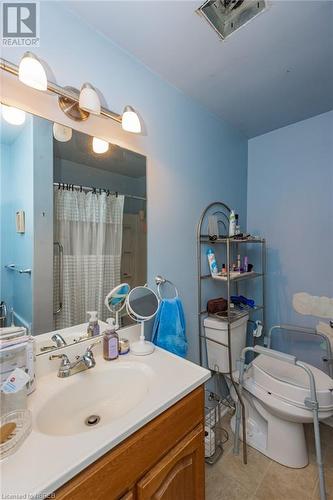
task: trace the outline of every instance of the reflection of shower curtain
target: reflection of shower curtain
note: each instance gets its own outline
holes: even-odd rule
[[[101,319],[105,319],[107,313],[104,304],[105,295],[115,286],[120,283],[120,275],[122,240],[122,230],[124,197],[104,194],[97,194],[66,190],[55,188],[54,195],[54,239],[63,246],[63,306],[61,312],[55,316],[55,328],[63,328],[82,323],[87,320],[86,311],[97,310]],[[58,271],[59,259],[55,256],[54,263],[54,292],[55,310],[57,309],[59,294]]]

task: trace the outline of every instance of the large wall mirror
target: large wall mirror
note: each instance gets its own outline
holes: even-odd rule
[[[61,126],[54,131],[54,123],[32,114],[22,112],[21,118],[16,120],[16,125],[3,111],[2,105],[0,128],[1,155],[0,186],[0,225],[1,237],[0,260],[0,299],[3,311],[7,307],[7,320],[2,317],[0,326],[8,326],[12,323],[25,326],[35,335],[87,322],[87,311],[96,310],[100,319],[105,320],[110,314],[104,303],[106,295],[116,286],[126,281],[132,287],[144,284],[146,280],[147,258],[146,189],[146,157],[110,143],[108,150],[102,153],[96,153],[99,144],[94,144],[91,136],[73,130],[71,135],[62,134]]]

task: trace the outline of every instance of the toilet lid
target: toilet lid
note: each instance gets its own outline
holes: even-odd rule
[[[253,383],[258,385],[266,391],[289,402],[298,406],[304,407],[304,399],[310,396],[309,383],[309,378],[305,370],[297,366],[263,355],[259,355],[255,359],[252,364],[247,373],[246,378],[249,383],[249,377]],[[333,408],[333,379],[319,369],[308,364],[303,363],[311,369],[315,379],[316,388],[319,407],[323,408]]]

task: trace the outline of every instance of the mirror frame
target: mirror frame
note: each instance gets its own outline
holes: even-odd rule
[[[135,321],[140,322],[144,322],[149,320],[153,318],[157,313],[159,309],[160,304],[160,300],[156,292],[149,287],[147,286],[137,286],[130,290],[130,291],[126,298],[126,308],[128,313],[132,319],[135,319]],[[149,290],[156,298],[157,302],[157,306],[156,310],[152,315],[148,316],[141,316],[134,312],[131,306],[130,305],[130,297],[132,293],[133,292],[137,290],[138,289],[142,289]]]

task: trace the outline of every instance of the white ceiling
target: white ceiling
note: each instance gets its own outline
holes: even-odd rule
[[[125,49],[166,80],[245,133],[249,138],[323,112],[333,109],[333,0],[272,0],[268,9],[232,35],[225,41],[221,41],[205,20],[194,12],[201,2],[189,0],[167,1],[85,1],[67,2],[71,10],[96,29]]]

